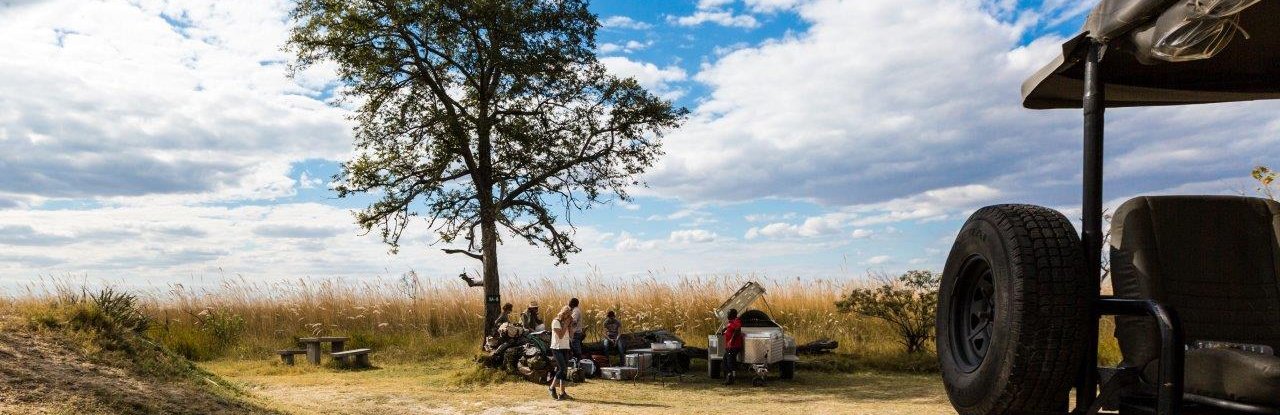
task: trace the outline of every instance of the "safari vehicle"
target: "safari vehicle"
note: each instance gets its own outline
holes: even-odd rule
[[[1082,33],[1064,44],[1061,55],[1023,84],[1023,105],[1030,109],[1083,108],[1084,118],[1082,234],[1078,237],[1069,219],[1057,211],[1033,205],[996,205],[976,210],[960,231],[945,264],[937,324],[937,349],[949,399],[959,414],[1095,413],[1116,410],[1123,414],[1157,413],[1280,414],[1280,340],[1280,204],[1266,199],[1222,196],[1155,196],[1134,198],[1117,207],[1111,223],[1110,248],[1112,296],[1101,296],[1100,283],[1103,236],[1103,124],[1105,108],[1232,102],[1280,98],[1280,0],[1103,0],[1089,13]],[[1118,367],[1097,368],[1099,317],[1114,314],[1122,360]],[[1074,387],[1077,399],[1071,408],[1070,393]]]
[[[747,308],[765,295],[765,287],[755,282],[748,282],[719,307],[714,311],[722,328],[728,322],[727,318],[729,310],[736,309],[740,311],[739,315],[745,340],[739,363],[749,365],[753,378],[753,384],[757,386],[762,385],[771,365],[777,367],[780,379],[793,379],[795,364],[798,360],[796,343],[793,337],[786,334],[781,326],[774,321],[764,311]],[[708,375],[712,378],[721,378],[722,362],[724,354],[724,346],[723,337],[719,334],[713,334],[708,337]]]

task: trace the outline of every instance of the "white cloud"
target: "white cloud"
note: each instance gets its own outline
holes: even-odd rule
[[[854,239],[863,239],[871,237],[875,233],[871,230],[859,228],[852,231],[850,237]]]
[[[293,80],[286,78],[282,63],[289,57],[279,49],[286,35],[285,14],[290,4],[280,1],[210,3],[206,5],[153,2],[81,2],[72,0],[43,2],[0,9],[0,86],[7,98],[0,102],[0,138],[6,150],[0,156],[0,193],[59,198],[134,198],[155,195],[193,196],[206,200],[281,197],[292,193],[294,181],[285,176],[292,161],[310,158],[337,158],[349,151],[350,142],[343,110],[326,105],[317,97],[331,84],[331,71],[322,66]],[[183,27],[171,26],[165,19],[182,20]]]
[[[881,265],[887,263],[892,260],[892,257],[887,255],[877,255],[879,256],[874,256],[866,260],[865,263],[869,265]]]
[[[619,52],[630,53],[648,48],[650,46],[655,42],[651,41],[642,42],[634,40],[633,39],[622,44],[612,43],[604,43],[597,46],[597,50],[602,54],[610,54]]]
[[[615,15],[607,17],[601,20],[601,25],[606,28],[615,28],[639,30],[651,29],[652,25],[647,23],[638,21],[626,16]]]
[[[310,176],[309,173],[304,171],[301,174],[298,180],[298,187],[305,189],[313,189],[319,187],[325,183],[322,179]]]
[[[744,2],[748,8],[755,12],[764,13],[773,13],[794,8],[804,2],[806,0],[745,0]]]
[[[625,57],[616,57],[600,57],[600,62],[612,73],[617,76],[634,78],[643,86],[666,98],[671,99],[677,98],[684,93],[681,89],[675,88],[670,84],[685,81],[688,77],[687,73],[681,68],[673,65],[665,67],[659,67],[651,63],[634,61]]]
[[[697,9],[710,9],[719,8],[730,5],[736,0],[699,0],[696,6]]]
[[[675,243],[705,243],[714,241],[717,237],[716,233],[701,229],[691,229],[687,230],[681,230],[670,232],[669,241]]]
[[[755,28],[759,26],[759,22],[751,15],[741,15],[725,10],[699,10],[688,16],[668,16],[668,21],[680,26],[697,26],[706,23],[711,23],[728,27],[751,28]]]
[[[945,189],[985,190],[984,202],[1012,200],[1049,205],[1077,204],[1079,160],[1079,116],[1077,111],[1033,111],[1020,108],[1020,82],[1059,52],[1062,38],[1052,34],[1022,45],[1029,25],[1018,16],[1002,17],[985,2],[938,0],[815,0],[797,3],[794,8],[810,26],[807,31],[732,51],[705,65],[693,78],[711,90],[684,127],[664,139],[667,155],[647,178],[652,193],[700,201],[744,201],[762,198],[802,199],[832,206],[881,206],[889,211],[866,215],[864,226],[879,221],[949,218],[965,205],[927,193]],[[1244,175],[1248,168],[1280,157],[1280,102],[1166,108],[1126,109],[1109,112],[1108,160],[1124,161],[1109,168],[1109,192],[1132,194]],[[1076,15],[1075,3],[1061,2],[1044,6],[1057,15]],[[947,209],[926,205],[925,199],[949,204]]]
[[[808,217],[803,223],[793,224],[781,222],[771,223],[762,227],[755,227],[748,229],[746,236],[749,240],[761,236],[775,238],[800,237],[814,237],[838,234],[844,225],[844,215],[838,214]]]

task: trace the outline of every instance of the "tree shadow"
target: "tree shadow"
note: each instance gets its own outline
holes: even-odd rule
[[[858,371],[853,373],[839,372],[797,371],[794,380],[780,380],[775,372],[767,376],[764,386],[752,386],[752,375],[739,371],[739,377],[735,385],[722,385],[722,379],[712,379],[696,370],[699,366],[695,363],[685,375],[677,379],[671,378],[665,381],[644,379],[637,382],[662,386],[666,388],[695,392],[715,393],[729,398],[767,393],[776,395],[779,402],[799,403],[818,400],[835,400],[847,402],[888,401],[913,401],[946,403],[945,393],[941,386],[941,379],[927,374]]]
[[[651,408],[670,408],[670,406],[668,405],[649,403],[622,402],[616,401],[597,400],[573,398],[574,402],[594,404],[605,405],[611,405],[632,407]]]

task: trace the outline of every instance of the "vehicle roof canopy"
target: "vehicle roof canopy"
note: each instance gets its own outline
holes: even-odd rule
[[[1143,37],[1151,28],[1166,23],[1162,15],[1205,0],[1103,0],[1090,14],[1081,34],[1064,43],[1061,54],[1022,85],[1023,106],[1034,109],[1080,108],[1083,88],[1083,59],[1091,38],[1108,44],[1100,69],[1106,84],[1106,106],[1112,107],[1173,105],[1258,100],[1280,98],[1280,12],[1280,0],[1262,0],[1239,13],[1238,26],[1248,34],[1248,39],[1240,33],[1216,55],[1208,59],[1179,62],[1154,62],[1140,58],[1144,48]]]
[[[747,311],[747,308],[765,294],[765,288],[757,282],[751,281],[748,282],[719,307],[715,310],[715,314],[722,323],[727,321],[727,314],[730,309],[736,309],[741,313]]]

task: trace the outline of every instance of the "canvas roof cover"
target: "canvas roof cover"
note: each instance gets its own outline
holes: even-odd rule
[[[1197,0],[1103,0],[1090,14],[1081,34],[1063,44],[1062,54],[1022,84],[1023,106],[1034,109],[1081,108],[1083,61],[1090,38],[1104,40],[1109,44],[1101,64],[1108,107],[1172,105],[1256,100],[1280,98],[1280,0],[1262,0],[1239,13],[1238,24],[1250,38],[1238,34],[1215,56],[1209,59],[1179,62],[1141,62],[1135,40],[1145,28],[1157,24],[1157,18],[1176,7],[1187,7]]]

